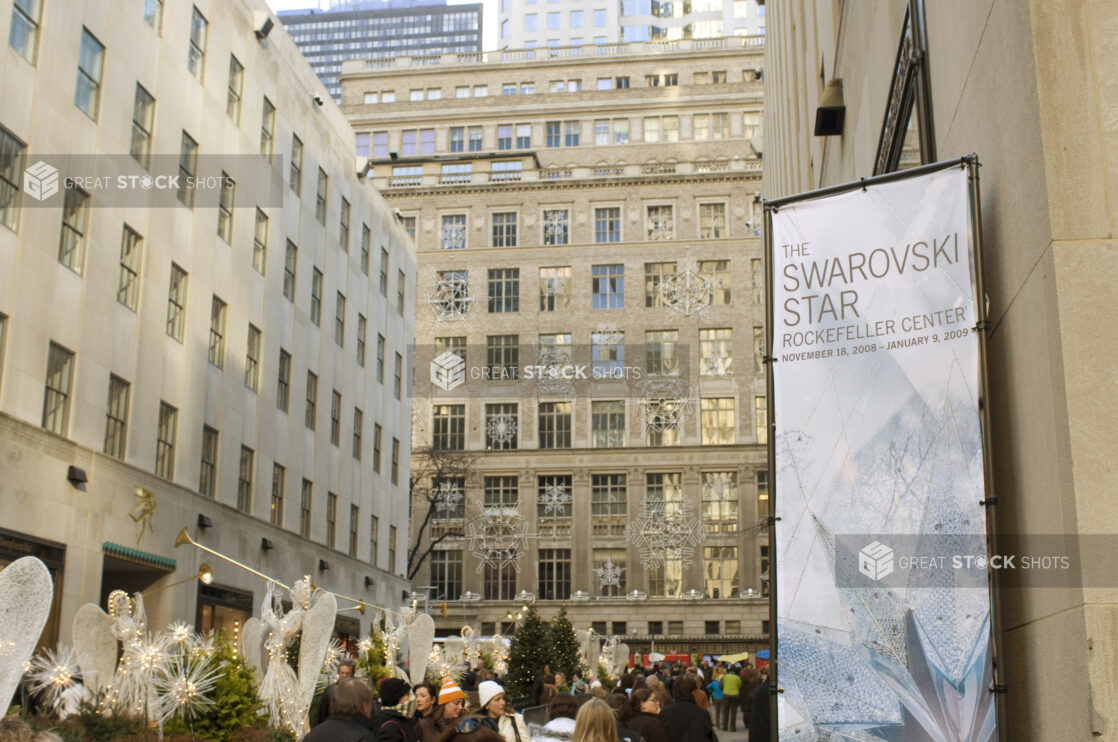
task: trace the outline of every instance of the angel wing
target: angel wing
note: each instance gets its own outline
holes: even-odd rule
[[[407,624],[408,650],[408,662],[410,670],[410,681],[412,685],[423,683],[428,665],[433,644],[435,629],[433,618],[429,614],[419,613]]]
[[[255,672],[258,684],[262,678],[266,668],[263,666],[265,626],[259,619],[254,617],[246,620],[241,630],[242,654],[246,662]]]
[[[95,696],[100,688],[111,683],[116,670],[118,649],[118,640],[113,631],[114,620],[95,603],[87,603],[79,608],[74,617],[72,628],[73,644],[78,663],[82,671],[83,683]]]
[[[322,666],[335,624],[337,609],[337,600],[331,592],[320,591],[310,607],[305,611],[302,621],[302,632],[299,655],[299,684],[303,708],[309,708],[314,694],[317,679]]]

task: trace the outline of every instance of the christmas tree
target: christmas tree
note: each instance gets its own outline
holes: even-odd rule
[[[581,672],[585,671],[580,664],[580,651],[573,625],[567,615],[567,609],[564,605],[558,614],[552,621],[549,628],[550,665],[553,672],[564,674],[569,680],[576,671]]]
[[[509,670],[507,681],[507,687],[510,695],[523,696],[528,694],[542,666],[551,660],[548,645],[548,632],[537,612],[534,604],[529,604],[526,614],[517,627],[512,637],[508,664]]]

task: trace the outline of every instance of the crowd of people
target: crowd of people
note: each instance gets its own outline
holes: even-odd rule
[[[367,683],[353,676],[353,663],[342,661],[337,682],[326,689],[319,706],[318,722],[303,742],[718,742],[717,731],[737,732],[739,713],[752,741],[769,740],[767,671],[758,671],[749,663],[731,666],[720,663],[686,667],[667,665],[632,670],[607,687],[596,677],[588,681],[575,672],[568,678],[544,665],[533,684],[529,700],[535,721],[529,723],[509,705],[504,688],[481,671],[470,670],[462,676],[462,686],[446,677],[439,688],[424,682],[413,687],[399,677],[381,680],[376,701]]]

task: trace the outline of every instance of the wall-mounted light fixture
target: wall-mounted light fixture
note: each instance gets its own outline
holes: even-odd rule
[[[213,521],[210,517],[203,514],[199,514],[197,520],[197,526],[202,529],[204,529],[213,527]]]
[[[321,571],[325,571],[330,569],[330,565],[328,561],[324,559],[319,559],[318,564],[318,569]]]
[[[843,88],[843,82],[840,77],[827,82],[817,109],[814,132],[814,136],[834,136],[843,134],[845,111]]]
[[[72,485],[77,486],[88,482],[88,478],[84,469],[71,465],[68,468],[67,479]]]
[[[261,549],[265,551],[269,551],[275,549],[275,545],[271,540],[266,537],[262,537],[261,542]]]
[[[364,584],[366,588],[371,587],[375,585],[375,579],[370,576],[365,576],[364,580]]]

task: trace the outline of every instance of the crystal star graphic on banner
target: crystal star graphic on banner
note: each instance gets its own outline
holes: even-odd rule
[[[537,534],[529,532],[527,520],[513,508],[482,508],[477,517],[469,519],[466,536],[468,549],[480,561],[476,570],[480,573],[486,565],[498,569],[510,565],[519,573],[519,559],[527,553],[529,540],[537,538]]]
[[[708,472],[704,474],[703,487],[703,499],[724,502],[736,501],[738,496],[736,476],[731,472]]]
[[[545,516],[556,517],[563,517],[563,513],[567,506],[571,503],[572,499],[570,494],[567,490],[566,485],[561,483],[549,483],[544,485],[543,491],[539,495],[538,503],[544,508]]]
[[[689,259],[684,262],[682,270],[670,276],[666,276],[659,282],[659,289],[663,302],[672,313],[681,317],[702,316],[711,307],[715,284],[712,278],[701,274],[693,260]]]
[[[621,588],[621,577],[626,568],[613,564],[612,560],[608,560],[600,567],[592,569],[599,576],[599,586],[603,588],[612,586]]]
[[[516,440],[518,429],[518,424],[516,415],[505,413],[501,413],[489,417],[486,423],[486,434],[491,444],[503,446],[508,445]]]
[[[439,483],[434,494],[434,501],[437,512],[448,512],[456,510],[463,499],[463,494],[457,482],[451,481],[443,481]]]
[[[426,300],[433,313],[436,322],[463,322],[467,320],[470,308],[475,299],[470,295],[467,271],[446,271],[437,273],[437,279],[433,288],[428,292]]]
[[[694,548],[702,542],[704,533],[702,521],[694,516],[690,503],[686,501],[674,503],[670,512],[666,510],[664,501],[646,495],[642,501],[639,516],[626,526],[626,540],[638,548],[640,562],[647,569],[663,566],[668,560],[680,560],[684,570],[693,562]]]

